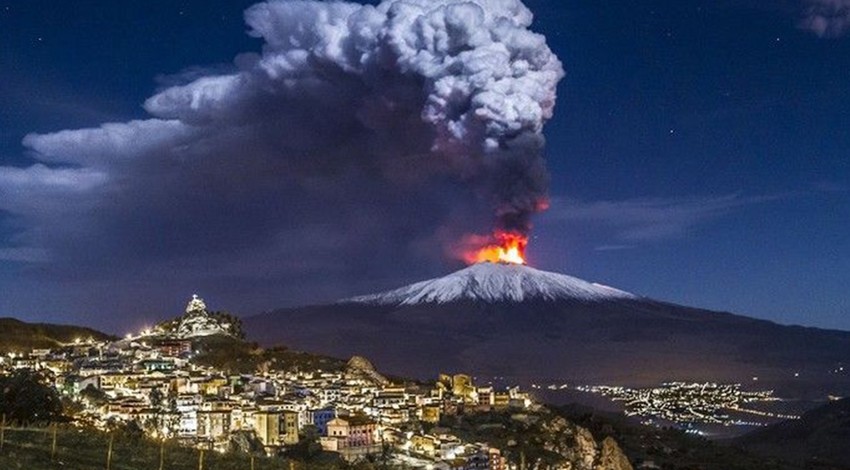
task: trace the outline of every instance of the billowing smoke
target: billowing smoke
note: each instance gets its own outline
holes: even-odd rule
[[[160,91],[143,104],[151,119],[25,137],[24,143],[39,162],[30,168],[0,168],[0,209],[15,215],[22,231],[12,244],[19,250],[45,250],[52,259],[64,257],[78,269],[116,255],[145,261],[222,255],[235,273],[252,270],[251,259],[276,259],[286,265],[287,246],[298,245],[298,256],[337,250],[327,266],[362,249],[387,255],[424,249],[430,239],[446,239],[445,233],[488,232],[494,228],[527,231],[533,214],[547,205],[547,175],[543,153],[543,125],[552,115],[562,67],[542,36],[529,31],[533,14],[518,0],[387,0],[376,6],[341,2],[273,1],[257,4],[244,12],[250,34],[264,40],[262,52],[238,55],[231,72],[197,75]]]
[[[799,25],[804,29],[810,30],[819,36],[824,37],[836,38],[845,35],[850,28],[850,0],[806,0],[806,5],[805,12]]]
[[[542,153],[544,123],[553,113],[556,85],[562,74],[561,64],[545,43],[545,38],[529,31],[532,14],[518,0],[420,0],[387,1],[375,7],[352,4],[291,1],[256,4],[245,13],[252,34],[266,40],[263,55],[240,57],[241,72],[232,75],[202,78],[187,85],[168,89],[148,100],[145,108],[156,117],[204,126],[237,125],[256,120],[258,108],[264,123],[288,118],[292,107],[315,107],[325,113],[336,114],[341,128],[361,127],[360,131],[380,136],[387,148],[372,152],[387,160],[379,164],[408,171],[451,172],[477,186],[498,213],[498,223],[508,229],[527,230],[529,215],[540,209],[546,197],[547,178]]]

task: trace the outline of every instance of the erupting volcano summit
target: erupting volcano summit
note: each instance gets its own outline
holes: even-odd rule
[[[358,297],[347,300],[351,302],[379,305],[391,305],[404,306],[433,303],[440,304],[462,301],[481,301],[490,303],[503,302],[522,302],[528,300],[544,300],[548,301],[563,300],[598,301],[620,299],[638,299],[636,295],[603,285],[592,283],[566,275],[538,270],[522,264],[514,263],[500,263],[482,262],[443,277],[424,281],[383,293]]]
[[[488,262],[513,264],[522,265],[526,264],[525,253],[528,241],[528,237],[519,233],[505,232],[498,232],[482,247],[465,252],[463,258],[469,264]]]

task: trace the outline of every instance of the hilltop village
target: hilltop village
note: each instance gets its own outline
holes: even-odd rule
[[[352,357],[347,363],[326,358],[318,360],[283,350],[271,351],[245,350],[239,319],[226,314],[209,312],[203,300],[194,295],[182,317],[112,342],[81,338],[59,348],[33,350],[27,354],[9,354],[0,364],[4,370],[29,369],[44,371],[61,394],[80,406],[76,421],[105,430],[119,423],[132,423],[153,439],[178,439],[183,445],[223,452],[239,449],[274,455],[307,439],[349,461],[389,451],[408,466],[453,469],[470,468],[500,470],[510,467],[500,449],[482,442],[466,441],[441,424],[447,418],[475,412],[508,411],[521,418],[541,407],[517,387],[499,390],[474,384],[473,378],[466,374],[440,375],[433,384],[390,380],[378,373],[366,358]],[[589,463],[603,457],[590,435]],[[620,452],[608,443],[608,453]]]

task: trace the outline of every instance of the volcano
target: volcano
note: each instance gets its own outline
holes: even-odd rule
[[[333,304],[283,309],[245,319],[248,334],[266,344],[282,343],[291,347],[343,357],[366,356],[382,370],[399,375],[431,378],[440,372],[466,371],[481,377],[507,377],[517,383],[578,383],[644,386],[673,380],[757,383],[759,388],[774,388],[788,396],[812,398],[850,394],[850,375],[834,372],[850,361],[850,332],[781,325],[767,321],[662,302],[595,283],[518,264],[480,263],[440,278],[425,281],[382,293],[351,298]]]
[[[446,304],[464,301],[492,303],[506,302],[574,300],[592,302],[619,299],[637,299],[635,295],[606,286],[587,282],[580,279],[560,274],[542,271],[521,264],[497,263],[486,262],[473,265],[444,277],[421,282],[384,293],[353,298],[346,302],[395,306],[411,306],[423,304]]]

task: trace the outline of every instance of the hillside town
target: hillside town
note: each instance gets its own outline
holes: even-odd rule
[[[302,367],[279,367],[267,363],[252,373],[235,373],[197,362],[198,345],[213,338],[238,338],[241,334],[237,318],[209,312],[203,300],[194,295],[181,318],[112,342],[81,338],[61,347],[8,355],[0,359],[0,372],[23,368],[45,372],[61,395],[79,405],[78,422],[105,430],[119,423],[133,423],[152,438],[175,439],[188,446],[223,452],[239,447],[275,455],[307,438],[317,441],[325,451],[337,453],[348,461],[391,450],[394,456],[413,466],[450,469],[506,469],[506,462],[499,449],[477,442],[465,442],[440,424],[442,418],[471,411],[512,410],[519,412],[537,407],[528,394],[517,388],[498,389],[476,385],[468,374],[440,375],[434,383],[424,384],[391,381],[376,371],[366,358],[354,357],[340,367],[325,370]]]

